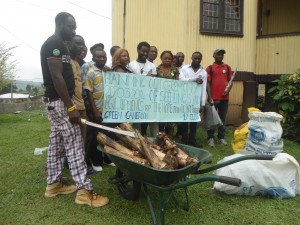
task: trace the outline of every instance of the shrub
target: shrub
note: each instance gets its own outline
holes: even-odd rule
[[[267,92],[274,93],[272,97],[274,101],[278,106],[280,114],[284,117],[283,122],[283,135],[288,138],[299,142],[300,140],[299,133],[300,135],[300,68],[294,74],[290,75],[281,75],[280,79],[274,81],[278,85],[273,87]]]

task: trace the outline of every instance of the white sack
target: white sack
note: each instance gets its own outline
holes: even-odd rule
[[[281,125],[280,123],[283,117],[279,114],[274,112],[249,112],[249,118],[248,127],[249,131],[247,141],[246,139],[245,151],[248,151],[253,154],[274,155],[278,153],[283,151],[282,129]]]
[[[291,155],[284,153],[278,153],[272,161],[266,160],[245,160],[219,169],[215,171],[216,175],[233,177],[241,179],[242,183],[240,187],[224,184],[219,182],[215,182],[213,187],[217,190],[228,194],[247,195],[251,196],[260,195],[271,197],[289,198],[293,197],[297,194],[300,194],[300,168],[298,162]],[[217,163],[220,163],[243,155],[240,154],[236,154],[226,157]]]

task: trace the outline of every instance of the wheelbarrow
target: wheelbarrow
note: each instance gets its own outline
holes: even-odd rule
[[[154,225],[165,225],[165,210],[169,202],[173,201],[177,208],[179,208],[179,204],[177,199],[174,192],[178,189],[183,189],[185,198],[185,204],[182,208],[187,211],[189,210],[189,199],[187,189],[188,186],[207,181],[215,181],[237,186],[241,186],[241,180],[239,179],[229,177],[213,175],[195,176],[189,176],[195,174],[203,174],[226,166],[240,161],[253,159],[260,160],[272,160],[274,156],[264,155],[249,155],[240,157],[200,170],[199,167],[203,164],[211,163],[211,154],[207,151],[203,149],[176,143],[178,146],[190,156],[195,156],[200,160],[183,168],[172,170],[157,169],[147,165],[143,165],[106,152],[100,144],[97,149],[104,152],[117,167],[115,176],[108,180],[109,183],[116,185],[121,196],[128,200],[138,200],[141,188],[143,187],[147,202]],[[154,209],[152,197],[147,187],[155,188],[158,192],[159,206],[159,223]]]

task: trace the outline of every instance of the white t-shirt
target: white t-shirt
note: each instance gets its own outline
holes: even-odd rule
[[[145,75],[151,75],[151,74],[155,75],[157,74],[155,65],[149,61],[147,59],[145,63],[140,63],[135,60],[135,61],[130,62],[129,66],[129,70],[131,70],[134,74]]]
[[[184,65],[179,66],[181,67],[177,67],[177,68],[180,74],[181,72],[181,71]]]
[[[200,65],[200,67],[195,73],[191,65],[190,63],[189,65],[182,66],[181,72],[179,76],[179,80],[194,82],[195,82],[197,78],[201,78],[203,80],[202,87],[202,91],[201,106],[205,106],[206,98],[206,94],[207,78],[207,74],[206,70],[202,67]]]
[[[107,61],[106,66],[112,69],[112,62],[108,62]]]

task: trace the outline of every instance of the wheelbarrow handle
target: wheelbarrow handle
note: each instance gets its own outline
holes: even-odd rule
[[[196,184],[203,182],[212,181],[224,183],[235,186],[240,186],[241,184],[241,180],[236,178],[229,177],[216,175],[210,175],[212,174],[208,175],[200,176],[189,178],[187,178],[173,185],[167,186],[154,186],[160,190],[167,191],[175,190],[181,188]]]
[[[246,156],[242,156],[229,160],[215,165],[201,170],[196,171],[192,174],[202,174],[213,171],[214,170],[230,165],[241,161],[248,160],[271,160],[276,156],[268,155],[244,155]]]
[[[219,180],[216,182],[219,182],[235,186],[240,187],[242,183],[242,181],[240,179],[231,177],[223,176],[219,176]]]
[[[274,156],[272,155],[256,155],[256,160],[273,160]]]

